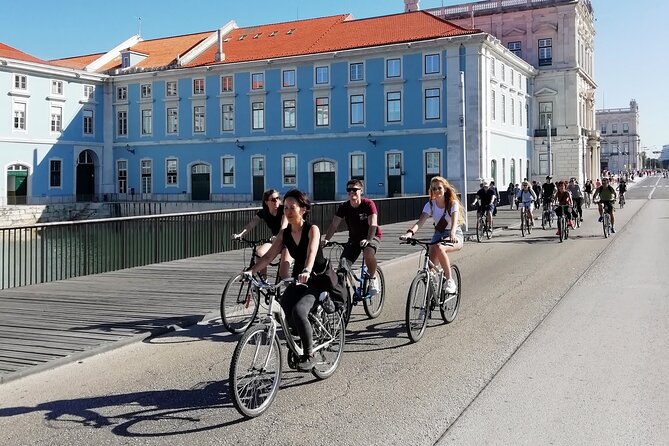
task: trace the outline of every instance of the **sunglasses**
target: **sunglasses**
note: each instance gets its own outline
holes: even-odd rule
[[[279,197],[271,197],[267,200],[275,203],[281,201],[281,198]]]
[[[437,186],[435,187],[431,187],[431,190],[434,191],[442,190],[445,189],[441,186]]]
[[[360,188],[348,188],[346,189],[347,193],[354,193],[361,190]]]

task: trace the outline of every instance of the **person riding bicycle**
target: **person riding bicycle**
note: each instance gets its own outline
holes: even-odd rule
[[[573,202],[571,194],[567,189],[567,184],[563,181],[558,181],[558,190],[555,196],[556,204],[557,206],[555,211],[558,218],[562,216],[564,211],[567,218],[567,224],[570,229],[573,229],[572,212],[573,212],[572,205],[573,207]],[[556,235],[560,235],[560,230],[559,226]],[[562,207],[566,205],[566,209]]]
[[[627,185],[625,180],[621,179],[619,184],[616,188],[619,192],[619,197],[624,203],[625,194],[627,190]]]
[[[451,267],[448,253],[458,251],[463,247],[464,236],[461,227],[464,222],[464,208],[458,199],[456,190],[446,179],[440,176],[435,176],[430,180],[429,201],[425,205],[417,222],[412,225],[400,239],[405,240],[411,237],[421,228],[427,219],[431,217],[435,223],[432,242],[444,241],[453,245],[436,244],[429,246],[429,253],[430,259],[435,265],[438,261],[442,268],[446,279],[445,289],[446,293],[454,293],[458,290],[455,282],[451,277]]]
[[[508,201],[510,206],[510,210],[514,210],[513,209],[515,202],[515,188],[514,183],[510,182],[508,187],[507,189],[507,193]]]
[[[580,186],[574,177],[569,179],[569,183],[567,187],[572,196],[573,204],[574,202],[573,218],[578,218],[582,223],[583,209],[582,211],[583,195]]]
[[[546,176],[546,181],[542,185],[542,203],[550,205],[554,200],[557,189],[555,183],[551,182],[552,176],[548,175],[550,176]]]
[[[537,198],[537,206],[539,206],[539,197],[541,197],[542,192],[542,188],[540,183],[535,180],[532,181],[531,189],[534,191]]]
[[[495,180],[491,180],[493,181],[490,181],[490,189],[494,191],[495,197],[495,201],[492,206],[494,206],[492,215],[495,216],[497,215],[497,208],[501,200],[499,192],[495,184]]]
[[[494,191],[489,188],[489,184],[485,181],[481,184],[481,188],[476,194],[476,198],[474,204],[472,205],[477,206],[477,210],[478,216],[488,211],[487,216],[487,223],[490,228],[492,228],[493,221],[492,219],[492,215],[494,208],[496,197]]]
[[[533,217],[532,212],[534,208],[534,203],[537,199],[535,192],[529,187],[529,183],[527,181],[523,181],[521,190],[516,198],[516,202],[519,204],[521,212],[520,211],[521,223],[523,216],[523,209],[527,210],[530,225],[534,226]]]
[[[583,190],[584,196],[587,200],[586,202],[589,207],[589,203],[591,200],[591,198],[593,190],[593,185],[592,180],[588,179],[587,179],[584,185]]]
[[[264,256],[260,258],[254,267],[246,271],[245,274],[253,274],[261,270],[285,248],[290,254],[294,260],[292,276],[297,282],[287,287],[281,297],[280,303],[290,324],[296,329],[300,337],[305,354],[301,358],[297,365],[298,370],[307,371],[312,369],[316,362],[313,352],[313,331],[308,319],[309,313],[314,306],[321,292],[329,290],[323,289],[321,278],[328,267],[328,263],[320,246],[320,231],[317,226],[305,220],[306,215],[310,209],[311,205],[305,193],[293,188],[284,195],[284,211],[287,221],[287,226],[277,234],[270,248]]]
[[[593,201],[596,201],[599,197],[598,209],[600,216],[598,221],[603,222],[603,214],[604,206],[606,212],[610,215],[611,221],[611,232],[615,234],[614,221],[614,205],[616,198],[616,191],[609,183],[609,179],[605,177],[602,180],[602,184],[600,187],[596,188],[593,197]]]
[[[340,222],[344,219],[349,230],[349,240],[342,253],[340,261],[344,259],[353,264],[362,252],[371,280],[369,290],[371,297],[379,293],[379,282],[376,276],[377,262],[375,255],[379,247],[382,234],[377,222],[378,214],[375,203],[370,199],[362,197],[363,189],[363,182],[358,179],[352,179],[347,182],[346,188],[349,200],[339,205],[334,217],[323,238],[322,247],[330,240],[339,226]]]
[[[284,207],[281,203],[281,199],[277,190],[273,189],[269,189],[263,193],[262,203],[262,207],[240,232],[232,235],[233,240],[239,239],[245,234],[253,229],[256,225],[262,221],[266,223],[274,238],[287,225],[287,221],[284,215]],[[286,250],[282,251],[279,272],[280,278],[285,278],[289,276],[289,270],[292,259]],[[257,246],[256,253],[257,257],[261,257],[268,251],[271,246],[270,242]],[[266,268],[260,271],[263,276],[266,276],[267,272]]]

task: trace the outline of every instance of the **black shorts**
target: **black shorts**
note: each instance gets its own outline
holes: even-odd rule
[[[341,257],[346,259],[353,263],[357,260],[362,250],[360,246],[360,241],[353,241],[349,239],[348,243],[346,245],[343,250]],[[380,244],[380,239],[375,236],[367,246],[372,248],[376,253]]]

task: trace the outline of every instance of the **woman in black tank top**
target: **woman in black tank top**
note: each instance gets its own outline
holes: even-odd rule
[[[315,359],[312,352],[313,342],[312,329],[307,317],[313,307],[320,292],[315,286],[312,273],[322,273],[328,265],[320,246],[320,231],[317,226],[305,221],[305,216],[310,208],[310,204],[307,195],[295,188],[284,195],[284,214],[287,218],[288,224],[284,230],[280,231],[269,250],[256,264],[250,272],[255,273],[261,270],[285,248],[295,260],[292,276],[300,284],[307,284],[304,286],[295,284],[288,287],[283,294],[280,302],[288,321],[297,331],[301,339],[305,354],[297,365],[298,369],[306,371],[311,370],[315,364]]]

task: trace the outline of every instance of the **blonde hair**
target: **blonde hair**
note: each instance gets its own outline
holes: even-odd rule
[[[444,197],[446,204],[445,210],[450,213],[450,208],[453,202],[458,202],[458,221],[453,226],[459,226],[464,224],[464,215],[465,209],[457,195],[457,191],[454,186],[450,184],[446,178],[440,176],[436,176],[430,179],[429,198],[430,207],[432,206],[432,202],[437,197],[433,194],[432,187],[433,183],[441,183],[444,187]]]

